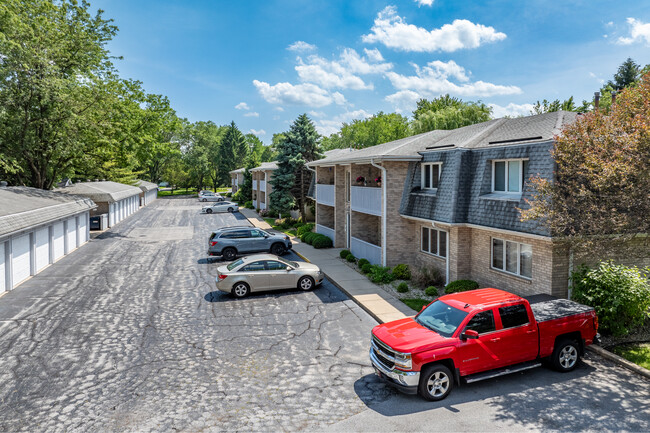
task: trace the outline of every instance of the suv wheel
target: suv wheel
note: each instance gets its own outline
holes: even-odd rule
[[[276,255],[279,256],[285,253],[286,249],[285,246],[279,243],[275,243],[277,244],[273,244],[271,248],[271,253]]]
[[[237,251],[233,248],[227,248],[223,250],[222,255],[224,260],[231,261],[235,259],[237,255]]]
[[[250,288],[249,287],[246,283],[242,282],[238,282],[233,286],[232,293],[235,297],[240,298],[246,297],[250,292]]]

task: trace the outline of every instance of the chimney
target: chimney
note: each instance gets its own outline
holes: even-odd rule
[[[595,92],[594,95],[594,102],[595,110],[598,110],[599,108],[599,104],[600,94],[599,92]]]
[[[616,100],[617,91],[615,90],[614,89],[611,93],[611,101],[612,105],[615,104]]]

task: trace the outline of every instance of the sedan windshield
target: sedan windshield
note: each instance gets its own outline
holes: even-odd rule
[[[282,262],[286,264],[295,268],[299,267],[297,262],[287,260],[280,257],[278,257],[277,260]]]
[[[243,264],[243,259],[239,259],[227,265],[227,269],[230,271],[234,269],[240,265]]]
[[[440,301],[436,301],[431,304],[415,318],[417,323],[436,332],[445,337],[451,337],[468,313],[452,307]]]

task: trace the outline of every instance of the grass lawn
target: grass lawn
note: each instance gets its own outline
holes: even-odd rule
[[[642,344],[624,345],[615,347],[613,350],[614,353],[640,366],[650,370],[650,343],[640,343]]]
[[[297,234],[297,230],[296,228],[284,229],[280,228],[279,226],[275,225],[275,218],[264,218],[264,219],[274,230],[282,232],[287,234],[291,236],[296,236]]]
[[[188,195],[197,194],[197,193],[196,189],[192,188],[187,189],[185,188],[181,188],[173,191],[173,195],[175,196],[180,195]],[[170,196],[172,195],[172,191],[158,191],[158,197]]]
[[[417,312],[420,312],[423,306],[427,305],[432,301],[428,300],[419,298],[411,298],[409,299],[399,299],[405,304],[412,309]]]

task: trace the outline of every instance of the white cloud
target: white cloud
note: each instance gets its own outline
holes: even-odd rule
[[[278,107],[280,106],[274,108],[275,111],[283,112],[284,110],[284,108],[282,107]]]
[[[630,33],[629,37],[619,37],[617,41],[620,44],[625,45],[629,45],[636,42],[644,42],[650,46],[650,23],[645,23],[641,21],[634,18],[627,18],[627,22],[630,28]]]
[[[328,136],[339,131],[344,122],[350,122],[356,119],[364,119],[372,116],[372,114],[361,109],[359,110],[345,112],[337,115],[331,119],[325,119],[318,121],[315,125],[317,130],[321,135]]]
[[[234,108],[240,110],[248,110],[251,108],[245,102],[241,102],[234,107]]]
[[[411,112],[415,110],[417,100],[422,99],[422,97],[419,93],[409,90],[403,90],[387,96],[386,96],[385,100],[392,104],[394,107],[396,112],[400,113],[407,112]]]
[[[499,118],[507,116],[514,117],[522,116],[526,116],[530,115],[534,108],[532,104],[519,104],[509,103],[506,107],[495,104],[492,103],[487,105],[492,108],[492,116],[495,118]]]
[[[249,112],[243,115],[246,117],[259,117],[259,113],[255,112]]]
[[[266,131],[262,129],[259,130],[251,129],[250,128],[249,132],[257,136],[264,135],[266,134]]]
[[[382,62],[385,60],[384,59],[381,53],[377,48],[371,49],[364,48],[364,51],[368,59],[375,62]]]
[[[415,77],[403,75],[390,71],[385,75],[397,90],[410,90],[418,93],[426,97],[434,97],[447,93],[463,97],[467,97],[520,94],[522,90],[515,86],[504,86],[481,81],[470,82],[464,69],[452,61],[447,62],[433,61],[423,67],[413,64],[416,73]],[[454,79],[463,83],[459,85],[449,80]]]
[[[268,102],[274,104],[308,105],[306,106],[320,107],[329,105],[333,103],[340,104],[345,103],[345,98],[341,93],[337,92],[331,93],[314,84],[308,83],[294,85],[287,82],[278,83],[274,85],[253,79],[253,83],[262,97]]]
[[[317,46],[307,43],[303,41],[297,41],[287,47],[287,50],[298,52],[308,52],[316,50]]]
[[[313,110],[312,110],[308,112],[309,115],[313,117],[324,117],[325,115],[325,113],[324,112],[320,112]]]
[[[418,3],[418,6],[432,6],[432,5],[434,2],[434,0],[415,0],[416,3]]]
[[[434,52],[438,51],[451,52],[461,49],[476,48],[483,44],[502,40],[506,38],[506,33],[498,32],[493,28],[479,24],[475,24],[467,20],[455,20],[450,24],[445,24],[441,28],[430,30],[406,23],[404,19],[398,15],[395,6],[388,6],[378,14],[371,29],[372,33],[362,36],[362,40],[367,43],[381,43],[390,48],[404,51],[427,52]]]
[[[599,82],[600,84],[604,84],[605,82],[605,80],[604,79],[599,77],[594,73],[593,72],[589,72],[589,76],[592,78],[593,78]]]

